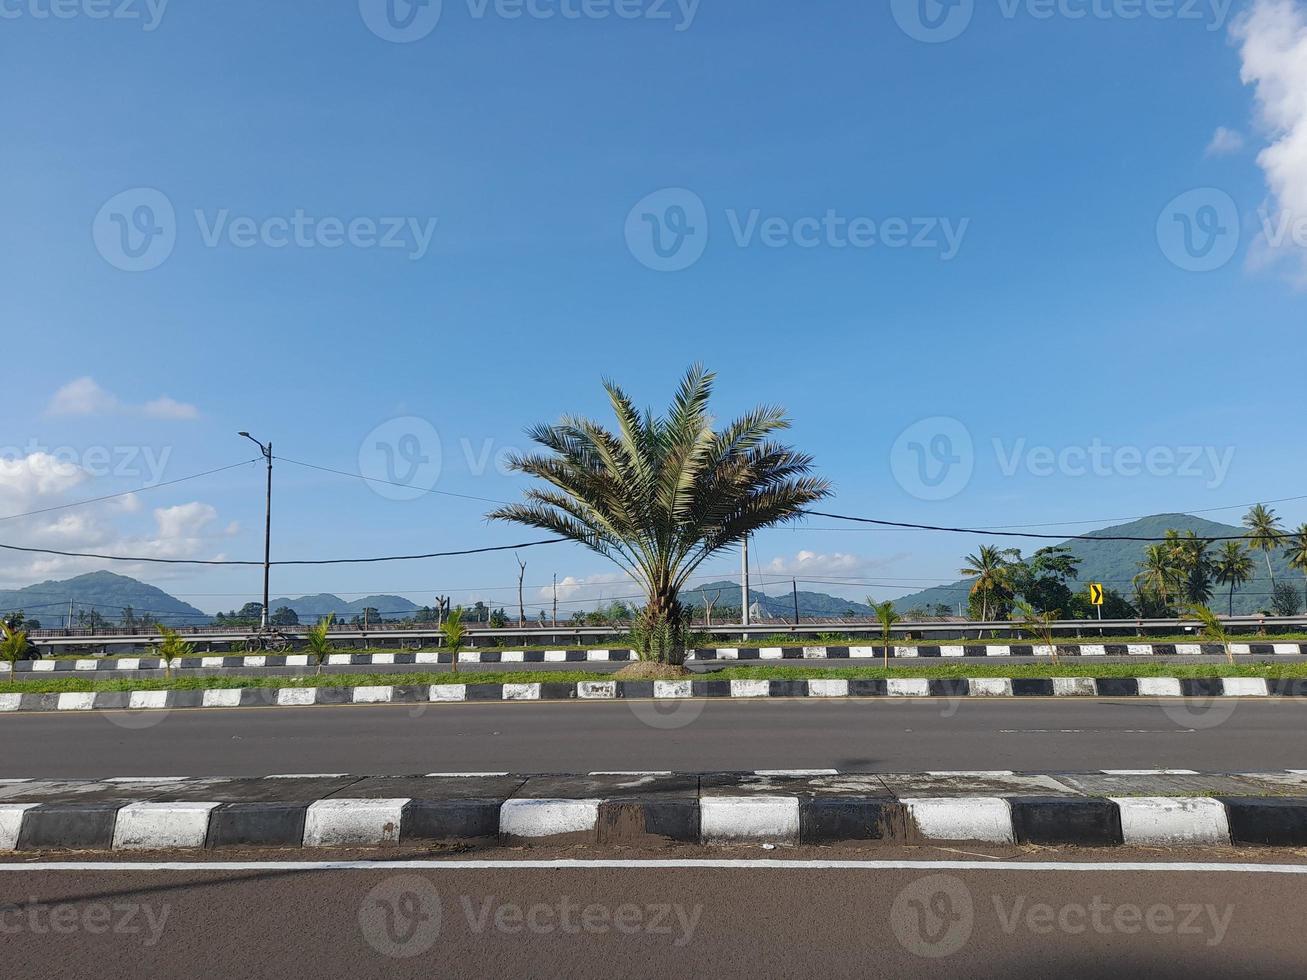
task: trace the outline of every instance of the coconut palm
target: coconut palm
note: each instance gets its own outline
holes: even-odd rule
[[[1174,550],[1165,544],[1152,544],[1145,548],[1144,557],[1139,564],[1140,571],[1133,579],[1134,586],[1139,593],[1151,592],[1159,597],[1163,606],[1169,605],[1171,595],[1180,577],[1174,559]]]
[[[1293,532],[1293,536],[1288,541],[1288,559],[1290,566],[1302,570],[1307,578],[1307,524],[1302,524]]]
[[[715,376],[696,364],[685,374],[666,418],[638,411],[627,394],[613,382],[604,383],[618,425],[614,432],[589,419],[571,416],[529,429],[527,434],[548,453],[511,457],[513,469],[535,476],[552,486],[527,490],[526,501],[492,510],[488,517],[547,530],[585,545],[623,568],[647,596],[638,621],[640,636],[664,636],[668,626],[676,638],[662,655],[639,654],[678,666],[683,663],[690,616],[678,598],[688,579],[704,561],[734,546],[756,530],[796,520],[808,505],[830,495],[829,482],[810,475],[812,458],[772,440],[773,434],[790,426],[782,408],[761,406],[716,431],[707,410]]]
[[[893,602],[888,600],[881,603],[875,603],[869,596],[866,603],[871,606],[878,621],[882,628],[884,647],[884,667],[888,669],[893,626],[902,619],[894,608]]]
[[[335,614],[333,612],[320,618],[317,624],[306,628],[305,633],[305,640],[309,653],[316,659],[316,673],[321,674],[323,664],[333,649],[330,633],[331,628],[335,620]]]
[[[1240,587],[1253,576],[1253,561],[1238,541],[1224,541],[1211,567],[1217,582],[1229,586],[1228,607],[1227,615],[1233,616],[1233,594],[1236,588]],[[1307,533],[1307,524],[1300,530]]]
[[[1256,503],[1243,518],[1243,525],[1249,529],[1248,546],[1250,550],[1264,552],[1273,593],[1275,583],[1271,558],[1271,554],[1279,548],[1283,525],[1274,510]]]
[[[1014,609],[1018,616],[1020,628],[1033,634],[1049,650],[1052,662],[1058,663],[1058,656],[1055,628],[1060,612],[1056,610],[1039,612],[1035,610],[1029,603],[1023,600],[1017,600]]]
[[[440,627],[445,645],[449,650],[451,655],[451,672],[457,673],[459,650],[465,635],[466,629],[463,619],[464,609],[460,605],[450,612]]]
[[[1206,638],[1221,644],[1228,662],[1234,663],[1229,637],[1223,623],[1219,619],[1206,605],[1196,604],[1185,609],[1184,614],[1198,620],[1202,628],[1202,635]]]
[[[996,592],[1010,591],[1012,581],[1012,564],[1007,560],[1010,553],[994,546],[982,545],[976,554],[966,556],[960,574],[976,578],[969,591],[973,595],[980,594],[982,602],[982,620],[989,621],[990,600]]]
[[[1167,532],[1167,542],[1176,571],[1179,590],[1187,601],[1193,604],[1206,604],[1211,598],[1212,559],[1209,553],[1210,541],[1200,537],[1191,529],[1182,536],[1172,531]]]

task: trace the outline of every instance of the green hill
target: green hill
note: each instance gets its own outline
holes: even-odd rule
[[[709,600],[713,600],[714,617],[732,615],[739,617],[741,583],[723,580],[697,586],[681,595],[682,600],[686,605],[702,609]],[[872,609],[865,604],[823,593],[798,590],[799,613],[802,618],[861,616],[872,616]],[[776,596],[769,596],[755,589],[750,589],[750,607],[758,605],[769,618],[792,621],[794,613],[794,599],[790,593]],[[714,599],[714,593],[720,593],[719,597]]]
[[[1129,598],[1147,542],[1125,541],[1098,541],[1081,539],[1060,542],[1081,561],[1077,583],[1100,582]],[[1086,533],[1087,538],[1119,536],[1136,537],[1162,537],[1167,530],[1192,531],[1202,536],[1244,535],[1246,529],[1185,514],[1160,514]],[[948,585],[935,587],[894,600],[900,613],[915,608],[929,608],[939,602],[955,612],[960,602],[965,605],[973,579],[961,579]],[[1234,592],[1234,614],[1251,614],[1269,607],[1271,591],[1264,554],[1254,553],[1254,578]],[[1040,547],[1059,543],[1054,541],[1013,538],[981,539],[965,546],[965,553],[972,553],[980,542],[1006,547],[1020,547],[1027,557]],[[1303,573],[1290,567],[1282,549],[1271,557],[1277,582],[1291,582],[1301,590],[1304,584]],[[1218,612],[1226,612],[1228,591],[1226,587],[1217,586],[1211,605]]]
[[[157,588],[132,578],[105,571],[96,571],[62,581],[47,581],[20,589],[0,591],[0,614],[22,610],[28,619],[40,621],[46,628],[66,625],[70,600],[74,606],[74,613],[95,611],[107,621],[116,622],[121,619],[125,608],[131,606],[134,616],[151,615],[156,621],[169,625],[207,624],[211,619],[207,614]]]
[[[401,619],[421,607],[409,600],[396,595],[373,595],[348,602],[335,595],[327,593],[303,596],[296,598],[276,598],[269,601],[270,608],[274,611],[282,607],[288,607],[295,611],[302,622],[310,623],[323,616],[334,613],[338,619],[347,619],[363,612],[366,607],[377,610],[384,619]]]

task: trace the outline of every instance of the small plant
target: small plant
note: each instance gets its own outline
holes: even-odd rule
[[[162,625],[158,625],[157,629],[162,637],[157,649],[160,657],[165,663],[165,678],[171,678],[173,661],[179,657],[184,658],[193,656],[195,652],[194,644],[184,640],[178,632]]]
[[[0,620],[0,630],[3,630],[3,635],[0,639],[0,656],[11,665],[11,671],[18,660],[22,659],[27,655],[30,645],[27,633],[19,628],[17,624],[12,625],[8,622]]]
[[[306,628],[305,637],[307,648],[316,661],[316,674],[321,674],[323,665],[328,656],[332,653],[333,647],[330,636],[330,630],[335,620],[334,612],[319,619],[318,624]]]
[[[901,618],[894,608],[893,602],[888,600],[881,603],[874,603],[868,596],[868,605],[872,606],[876,617],[882,628],[884,648],[884,665],[887,670],[889,666],[890,647],[893,627]]]
[[[1223,624],[1217,615],[1208,607],[1204,605],[1193,605],[1185,608],[1184,613],[1198,621],[1201,627],[1201,636],[1221,644],[1228,663],[1233,664],[1234,660],[1228,634]]]
[[[451,654],[451,666],[452,672],[457,673],[459,648],[463,640],[466,631],[463,621],[463,610],[461,606],[451,611],[441,627],[445,645]]]
[[[1053,663],[1058,663],[1058,652],[1054,628],[1061,611],[1037,612],[1028,602],[1018,599],[1014,606],[1014,611],[1019,618],[1019,627],[1030,632],[1049,649]]]

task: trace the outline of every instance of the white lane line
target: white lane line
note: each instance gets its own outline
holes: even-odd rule
[[[133,862],[60,862],[0,863],[0,872],[66,871],[87,872],[220,872],[277,869],[285,871],[468,870],[476,871],[524,869],[534,870],[684,868],[712,868],[756,870],[974,870],[1079,872],[1218,873],[1251,873],[1307,875],[1307,865],[1201,862],[1065,862],[926,860],[795,860],[772,859],[685,859],[432,860],[364,861]]]

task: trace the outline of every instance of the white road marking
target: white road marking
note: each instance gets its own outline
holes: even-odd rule
[[[922,860],[685,859],[417,860],[384,861],[274,861],[196,862],[58,862],[0,863],[0,872],[65,871],[88,872],[203,872],[260,871],[274,868],[285,871],[469,870],[474,871],[523,869],[540,870],[594,869],[637,870],[652,868],[709,868],[759,870],[984,870],[1015,871],[1199,873],[1255,873],[1307,875],[1307,865],[1206,862],[1069,862]]]

